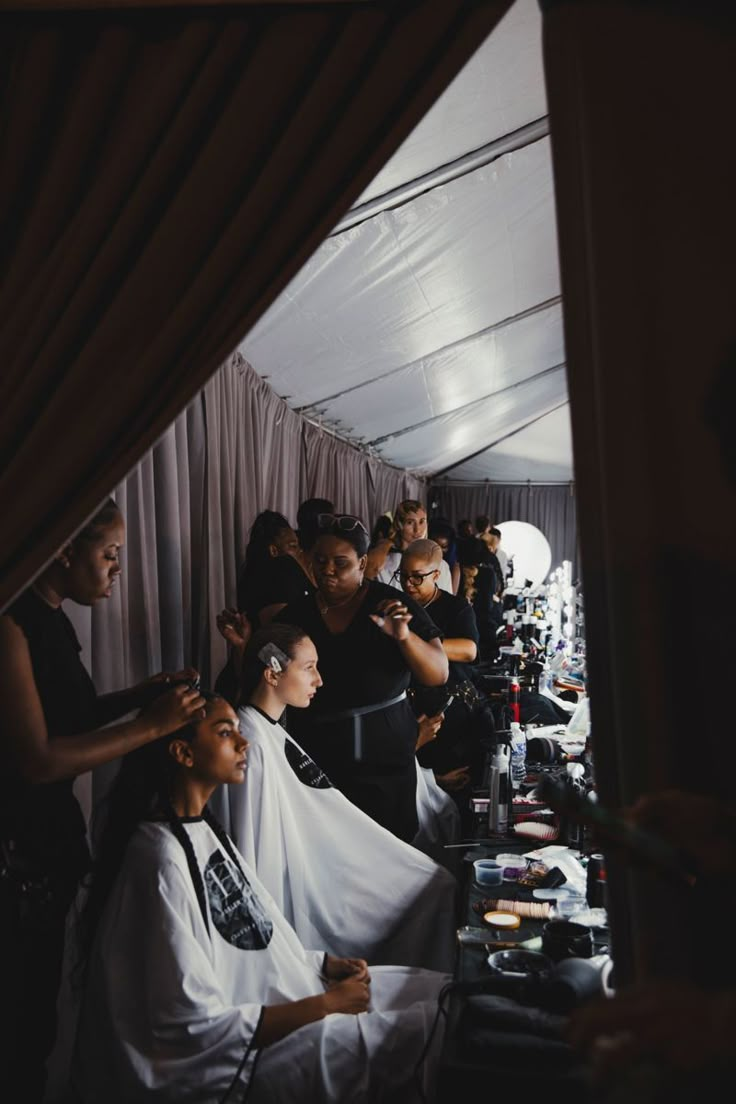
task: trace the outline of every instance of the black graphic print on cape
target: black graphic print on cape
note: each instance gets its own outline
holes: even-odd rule
[[[273,924],[264,911],[262,906],[242,872],[227,861],[219,848],[210,856],[204,871],[204,880],[212,918],[218,933],[232,946],[246,950],[259,950],[267,947],[272,938]]]
[[[287,737],[285,741],[284,749],[287,760],[300,782],[314,788],[333,788],[327,776],[313,760]]]

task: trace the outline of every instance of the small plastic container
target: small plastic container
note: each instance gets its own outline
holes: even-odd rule
[[[503,868],[498,861],[491,859],[480,859],[473,862],[475,880],[478,885],[485,887],[501,885],[503,880]]]
[[[516,882],[526,872],[528,865],[528,861],[524,856],[516,854],[498,854],[496,860],[502,867],[502,875],[503,881],[510,882]]]

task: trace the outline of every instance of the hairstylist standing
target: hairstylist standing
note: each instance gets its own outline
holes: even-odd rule
[[[320,516],[320,533],[312,553],[317,593],[288,605],[276,619],[299,626],[312,639],[318,651],[323,685],[310,707],[289,715],[289,731],[334,783],[355,805],[400,838],[410,842],[417,832],[415,747],[417,725],[405,693],[412,678],[423,685],[443,685],[449,670],[436,627],[417,603],[380,582],[364,580],[368,535],[361,522],[351,515],[329,515]]]
[[[0,973],[3,983],[1,1034],[4,1051],[3,1076],[25,1102],[42,1101],[46,1079],[45,1062],[55,1042],[57,997],[63,957],[65,916],[89,864],[84,817],[71,789],[75,776],[116,758],[203,715],[204,699],[191,687],[182,684],[161,695],[161,683],[196,676],[194,671],[157,676],[127,691],[99,697],[79,657],[80,647],[70,621],[60,607],[66,598],[88,607],[110,596],[120,569],[119,555],[124,539],[124,522],[115,502],[110,498],[88,525],[58,553],[51,564],[0,618],[0,737],[4,767],[0,793]],[[99,727],[146,704],[137,718],[106,728]]]
[[[404,500],[398,504],[394,515],[393,538],[378,542],[369,552],[366,575],[401,590],[399,575],[402,554],[413,541],[427,538],[427,512],[423,505],[415,500]],[[437,586],[450,593],[454,593],[451,569],[447,562],[442,560]]]

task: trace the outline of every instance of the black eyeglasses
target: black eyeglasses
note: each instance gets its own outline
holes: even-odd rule
[[[414,586],[417,587],[421,586],[424,579],[436,573],[439,569],[432,569],[424,573],[415,572],[407,573],[400,571],[397,573],[402,583],[409,582]]]
[[[322,513],[317,516],[317,524],[320,529],[335,529],[345,532],[352,532],[357,528],[367,532],[362,522],[355,516],[346,514],[338,515],[326,513]]]

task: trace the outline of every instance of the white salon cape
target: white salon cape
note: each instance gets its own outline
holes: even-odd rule
[[[376,576],[377,581],[402,589],[402,585],[398,575],[402,554],[397,551],[389,551],[382,567]],[[443,559],[440,566],[437,584],[440,589],[453,593],[451,570],[447,562]]]
[[[417,812],[419,827],[417,834],[412,842],[414,846],[457,875],[459,868],[459,860],[462,850],[449,847],[461,838],[461,818],[457,806],[450,796],[438,785],[433,770],[423,767],[417,761]]]
[[[208,926],[204,920],[183,847],[165,823],[141,824],[131,842],[120,874],[107,903],[91,958],[77,1045],[74,1082],[84,1104],[135,1104],[140,1101],[185,1104],[236,1104],[247,1095],[250,1103],[390,1100],[403,1085],[403,1100],[413,1100],[412,1073],[433,1027],[439,991],[448,979],[439,973],[387,967],[372,971],[371,1011],[357,1015],[332,1014],[259,1051],[253,1040],[266,1005],[298,1000],[325,991],[320,974],[324,952],[306,950],[248,864],[235,865],[205,820],[185,822],[204,885]],[[423,1068],[425,1087],[430,1090],[440,1044],[434,1042]]]
[[[237,844],[305,945],[322,947],[339,956],[365,958],[371,963],[395,964],[451,971],[455,954],[457,881],[445,869],[411,845],[397,838],[349,801],[280,725],[270,720],[251,705],[239,710],[240,729],[250,742],[245,784],[227,786],[229,829]],[[221,805],[213,805],[216,813],[224,812]]]

